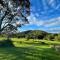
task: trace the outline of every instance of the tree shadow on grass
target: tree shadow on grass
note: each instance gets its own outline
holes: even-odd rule
[[[8,60],[60,60],[60,54],[58,53],[54,50],[50,48],[40,48],[26,47],[18,47],[20,48],[16,47],[8,47],[10,48],[6,47],[4,48],[0,48],[0,60],[5,60],[3,59]]]
[[[0,47],[14,47],[14,46],[11,40],[9,38],[8,40],[4,40],[0,41]]]

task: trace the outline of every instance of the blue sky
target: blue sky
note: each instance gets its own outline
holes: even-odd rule
[[[30,9],[31,7],[31,13],[29,17],[27,17],[29,21],[29,24],[26,25],[21,27],[22,28],[19,28],[20,31],[33,30],[42,30],[53,33],[59,33],[60,31],[60,0],[30,0],[31,5]]]

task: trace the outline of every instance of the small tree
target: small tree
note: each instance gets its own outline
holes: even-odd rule
[[[55,40],[60,41],[60,35],[59,33],[56,37],[55,35]]]

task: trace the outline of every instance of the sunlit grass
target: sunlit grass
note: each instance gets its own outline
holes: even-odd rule
[[[1,47],[0,50],[0,60],[60,60],[60,52],[58,52],[53,49],[52,49],[50,45],[55,44],[60,44],[60,42],[56,41],[52,41],[42,40],[35,39],[35,40],[32,39],[28,40],[24,38],[19,38],[21,39],[15,38],[13,38],[11,39],[13,43],[15,46],[16,47],[3,47],[5,48]],[[47,43],[45,44],[41,44],[41,42]],[[3,40],[2,37],[1,40]]]
[[[12,40],[16,47],[17,45],[18,47],[21,46],[19,47],[24,46],[34,46],[32,45],[36,46],[40,46],[41,44],[41,42],[43,42],[47,44],[47,46],[57,44],[55,45],[59,45],[60,43],[59,41],[55,41],[43,40],[34,39],[36,40],[32,39],[30,39],[28,40],[24,38],[19,38],[21,39],[16,38],[12,38]]]
[[[4,37],[0,37],[0,41],[3,40],[8,39]]]

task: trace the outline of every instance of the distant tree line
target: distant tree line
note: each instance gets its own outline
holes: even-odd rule
[[[32,39],[36,39],[49,40],[53,40],[51,41],[56,40],[60,40],[60,34],[56,34],[48,33],[44,31],[36,30],[28,30],[30,31],[19,32],[21,33],[16,33],[11,35],[12,38],[26,38],[27,40]],[[0,37],[7,37],[6,34],[1,34]]]

